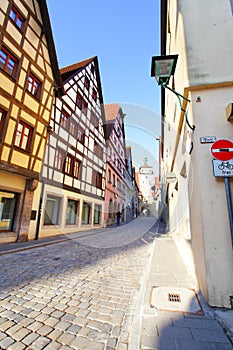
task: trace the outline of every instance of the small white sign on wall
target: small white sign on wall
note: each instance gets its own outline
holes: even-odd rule
[[[222,161],[215,159],[212,160],[214,176],[217,177],[233,177],[233,159],[232,159],[228,161]]]

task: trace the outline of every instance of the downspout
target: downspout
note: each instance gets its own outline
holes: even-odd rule
[[[41,184],[42,182],[40,193],[40,199],[38,209],[38,214],[36,226],[35,239],[36,240],[38,240],[39,236],[39,231],[41,219],[42,210],[42,206],[44,193],[44,182],[42,179]]]
[[[25,185],[22,199],[22,203],[20,211],[19,220],[19,224],[17,230],[16,243],[18,243],[20,238],[20,233],[22,222],[23,213],[25,201],[27,188],[27,178],[25,181]]]

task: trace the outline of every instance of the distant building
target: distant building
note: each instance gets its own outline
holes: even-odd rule
[[[37,1],[1,1],[0,12],[1,35],[0,44],[0,223],[1,243],[28,240],[30,221],[35,221],[38,216],[38,208],[34,211],[32,207],[34,192],[38,184],[46,144],[48,136],[52,107],[55,91],[57,96],[63,95],[62,83],[59,71],[48,11],[45,0]]]
[[[155,204],[154,200],[155,180],[155,175],[153,169],[153,167],[148,164],[147,163],[147,159],[145,159],[145,164],[141,166],[140,167],[138,173],[138,178],[140,191],[142,195],[142,199],[143,203],[142,208],[142,212],[146,213],[148,215],[155,215]]]
[[[105,221],[105,225],[111,225],[116,222],[116,214],[119,210],[121,213],[121,221],[126,221],[125,200],[125,195],[126,191],[125,182],[125,145],[124,114],[121,107],[118,104],[114,103],[105,105],[106,126],[105,124],[107,143],[106,141],[107,149],[106,180],[105,201],[105,212],[104,217]]]
[[[133,166],[132,162],[132,158],[131,147],[127,145],[126,150],[126,165],[125,180],[126,192],[125,196],[126,203],[125,201],[126,215],[126,221],[129,221],[128,222],[137,217],[138,213],[138,188],[135,179],[135,169]]]
[[[65,92],[64,96],[55,98],[53,111],[50,124],[52,130],[47,144],[41,181],[38,196],[40,203],[34,200],[34,208],[42,212],[36,225],[31,226],[31,238],[38,237],[68,233],[103,226],[105,183],[105,170],[106,156],[104,126],[105,122],[102,93],[98,61],[97,56],[66,67],[60,70]]]

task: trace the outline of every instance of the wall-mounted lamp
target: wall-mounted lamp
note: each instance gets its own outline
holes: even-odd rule
[[[188,120],[186,111],[182,106],[182,102],[181,98],[182,98],[187,101],[190,102],[190,100],[173,89],[168,86],[169,82],[171,76],[174,75],[177,61],[178,57],[178,55],[169,55],[165,56],[153,56],[152,59],[151,72],[151,76],[156,78],[158,85],[160,85],[164,88],[166,88],[174,93],[177,97],[179,101],[181,111],[183,111],[185,116],[186,122],[190,129],[195,130],[195,125],[191,126]]]
[[[226,109],[226,117],[228,121],[233,121],[233,103],[229,103],[226,108],[225,111]]]

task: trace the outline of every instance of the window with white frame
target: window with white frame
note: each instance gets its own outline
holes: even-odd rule
[[[59,223],[59,218],[61,203],[61,198],[56,196],[51,195],[47,195],[46,203],[45,206],[44,221],[44,225],[58,225]]]

